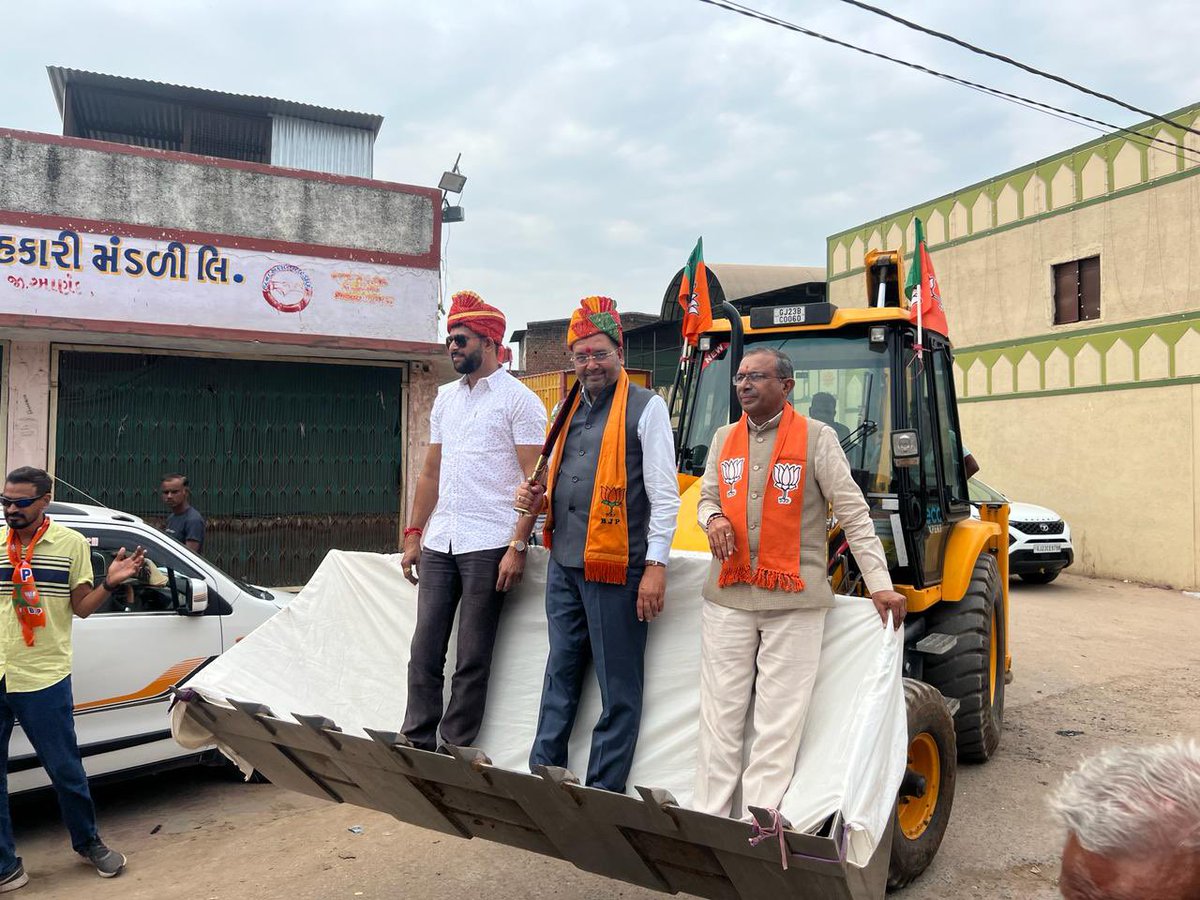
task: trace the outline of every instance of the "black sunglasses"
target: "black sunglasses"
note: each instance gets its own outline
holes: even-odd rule
[[[461,334],[456,334],[454,335],[448,335],[445,340],[445,344],[448,350],[452,344],[459,349],[464,348],[471,338]]]
[[[6,508],[10,507],[14,507],[19,509],[23,509],[27,508],[47,494],[43,494],[30,498],[16,499],[0,496],[0,505]]]

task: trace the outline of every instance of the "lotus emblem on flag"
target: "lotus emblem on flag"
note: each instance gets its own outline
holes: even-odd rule
[[[735,458],[733,459],[722,460],[720,464],[721,468],[722,478],[725,484],[729,485],[729,490],[726,496],[728,498],[736,497],[736,484],[742,480],[745,460],[744,458]]]
[[[796,489],[800,482],[802,471],[802,465],[794,463],[776,463],[773,468],[772,476],[775,485],[781,492],[777,503],[786,505],[792,503],[790,493]]]

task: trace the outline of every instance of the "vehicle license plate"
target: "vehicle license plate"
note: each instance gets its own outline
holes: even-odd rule
[[[779,307],[774,310],[774,314],[773,321],[775,326],[801,324],[806,323],[807,311],[807,306],[790,306],[788,307]]]
[[[1032,545],[1032,550],[1036,553],[1056,553],[1060,550],[1062,545],[1057,543],[1041,543]]]

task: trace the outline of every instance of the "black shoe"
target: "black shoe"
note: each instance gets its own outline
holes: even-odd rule
[[[125,856],[108,848],[103,842],[98,839],[79,853],[94,866],[101,877],[110,878],[117,876],[122,872],[127,862]]]
[[[4,876],[0,876],[0,893],[14,891],[24,886],[29,880],[28,876],[23,867],[22,861],[18,857],[16,867]]]

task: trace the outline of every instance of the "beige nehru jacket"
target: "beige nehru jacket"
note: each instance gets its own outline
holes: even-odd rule
[[[849,464],[834,430],[820,421],[808,418],[808,440],[799,570],[806,586],[802,592],[774,591],[743,583],[721,588],[717,583],[721,564],[714,558],[702,593],[706,599],[726,607],[750,611],[831,607],[834,599],[827,579],[827,509],[829,504],[843,529],[869,592],[892,589],[885,554],[874,528],[864,496],[851,476]],[[750,421],[749,454],[745,470],[749,478],[738,486],[748,490],[747,509],[751,563],[757,565],[763,499],[781,413],[760,428]],[[721,511],[720,499],[726,488],[719,476],[719,458],[732,424],[718,429],[711,444],[701,486],[698,519],[703,528],[710,516]]]

